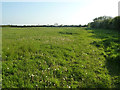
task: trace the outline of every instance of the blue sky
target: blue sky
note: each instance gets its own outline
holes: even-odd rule
[[[96,17],[105,15],[114,17],[118,15],[117,4],[118,6],[118,1],[112,0],[78,0],[80,1],[76,1],[68,2],[69,1],[63,2],[43,2],[2,2],[2,23],[5,24],[52,24],[56,23],[61,24],[67,24],[71,25],[72,24],[86,24]]]

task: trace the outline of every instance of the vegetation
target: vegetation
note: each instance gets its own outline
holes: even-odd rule
[[[2,41],[2,37],[1,39],[2,35],[2,29],[0,27],[0,89],[2,86],[2,42],[1,44]]]
[[[89,27],[93,28],[97,28],[108,29],[114,29],[120,31],[120,16],[117,16],[113,18],[109,16],[103,16],[93,19],[93,22],[89,23]]]
[[[1,27],[21,27],[19,28],[24,27],[87,27],[87,25],[80,25],[82,24],[78,25],[58,25],[57,23],[54,25],[1,25]]]
[[[93,29],[90,30],[86,28],[72,27],[30,27],[32,28],[26,27],[22,28],[10,27],[3,27],[3,32],[2,36],[3,40],[2,57],[3,61],[2,62],[2,87],[5,88],[16,88],[20,87],[29,88],[120,88],[120,38],[119,40],[120,35],[118,31],[111,30],[97,29],[99,30]]]

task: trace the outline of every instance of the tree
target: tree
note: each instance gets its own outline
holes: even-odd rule
[[[54,23],[54,26],[58,26],[58,23]]]
[[[112,23],[113,21],[113,25],[114,27],[112,28],[119,30],[120,32],[120,16],[116,16],[118,17],[113,18]]]
[[[111,22],[112,18],[113,17],[107,16],[101,16],[99,17],[98,17],[94,19],[93,18],[93,22],[89,23],[89,26],[93,28],[100,28],[109,29],[110,27]]]

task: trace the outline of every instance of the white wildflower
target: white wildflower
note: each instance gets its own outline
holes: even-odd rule
[[[31,76],[33,77],[36,76],[32,74]]]
[[[37,84],[36,87],[38,86]]]

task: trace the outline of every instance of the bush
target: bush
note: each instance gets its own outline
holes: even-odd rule
[[[116,16],[118,17],[113,18],[112,22],[113,22],[114,29],[116,29],[120,31],[120,16]]]
[[[117,16],[113,18],[109,16],[103,16],[93,19],[93,22],[89,23],[88,26],[92,28],[96,28],[109,29],[115,29],[120,31],[120,16]]]

